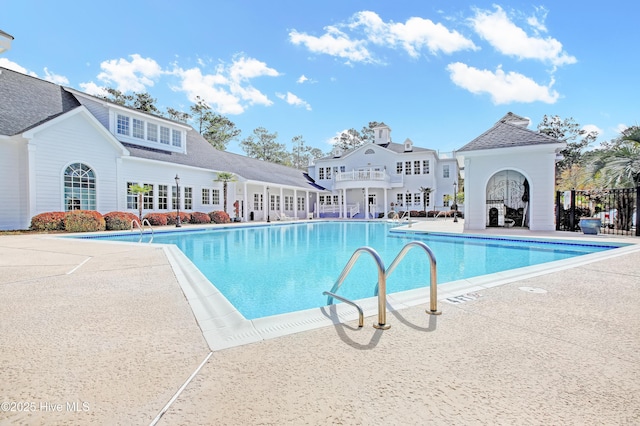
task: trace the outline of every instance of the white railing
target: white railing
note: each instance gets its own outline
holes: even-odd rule
[[[333,213],[340,212],[340,207],[342,206],[335,204],[319,204],[319,212],[322,213]]]
[[[336,181],[368,181],[372,180],[377,181],[389,181],[390,177],[385,171],[367,170],[358,171],[354,170],[349,172],[339,172],[336,176]]]
[[[358,203],[349,208],[350,217],[353,218],[354,216],[360,212],[360,204]]]

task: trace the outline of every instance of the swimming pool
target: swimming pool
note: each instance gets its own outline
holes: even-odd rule
[[[564,259],[619,247],[619,245],[523,238],[514,239],[472,235],[457,235],[441,233],[406,233],[392,230],[397,224],[385,222],[321,222],[317,221],[262,226],[215,228],[175,232],[156,232],[152,243],[175,244],[207,278],[239,311],[247,320],[326,306],[326,297],[321,293],[330,289],[355,250],[363,245],[375,248],[387,267],[406,243],[416,240],[426,243],[435,254],[437,261],[438,282],[442,283]],[[387,281],[387,292],[392,293],[429,286],[429,264],[424,251],[411,250]],[[343,296],[355,300],[375,296],[377,273],[372,257],[362,256],[338,292]],[[140,234],[130,233],[99,237],[114,240],[138,242]]]

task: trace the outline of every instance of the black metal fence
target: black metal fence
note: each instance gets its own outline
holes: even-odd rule
[[[635,188],[582,191],[580,190],[558,191],[556,195],[556,230],[563,231],[580,231],[580,218],[597,218],[601,220],[600,232],[607,234],[640,236],[640,229],[637,220],[637,215],[640,208],[640,187]]]

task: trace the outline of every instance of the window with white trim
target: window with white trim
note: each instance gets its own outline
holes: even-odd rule
[[[284,207],[285,211],[292,211],[293,209],[293,203],[294,197],[285,195],[284,198]]]
[[[319,179],[322,180],[324,179],[324,169],[325,168],[321,167],[319,169]]]
[[[144,139],[145,137],[144,125],[144,121],[136,118],[133,118],[132,123],[132,136],[135,138]]]
[[[255,193],[254,196],[254,201],[253,210],[258,211],[264,210],[263,209],[263,194],[257,193]]]
[[[128,136],[129,134],[129,128],[130,118],[127,116],[118,113],[117,118],[117,133],[119,134]]]
[[[405,164],[405,175],[410,175],[412,174],[411,165],[411,161],[406,161]]]
[[[78,210],[96,210],[96,179],[94,171],[88,165],[81,163],[73,163],[66,168],[64,172],[64,207],[65,211]]]
[[[171,136],[172,144],[173,146],[177,147],[181,147],[182,145],[182,137],[181,139],[182,134],[179,130],[173,129],[172,130]]]
[[[158,185],[158,209],[161,210],[167,210],[168,208],[168,186],[166,185]]]
[[[162,126],[160,128],[160,143],[168,145],[170,142],[170,129],[166,127]]]
[[[414,174],[416,175],[421,174],[420,160],[415,160],[414,163]]]
[[[280,196],[278,195],[271,195],[270,198],[270,209],[275,211],[279,211],[280,209]]]
[[[331,167],[327,167],[326,170],[326,179],[331,179]]]
[[[147,192],[143,194],[143,209],[152,210],[153,208],[154,192],[154,188],[153,184],[151,184],[146,183],[142,185],[146,187],[149,189],[148,190]]]
[[[127,209],[137,209],[138,207],[138,198],[137,194],[133,193],[131,189],[132,185],[133,186],[137,184],[132,182],[127,182]]]
[[[172,209],[177,209],[178,207],[178,200],[179,202],[178,193],[178,189],[176,186],[172,186]]]
[[[193,191],[191,187],[185,187],[184,190],[184,209],[187,210],[191,210],[193,207]]]
[[[211,204],[210,191],[210,189],[206,188],[202,188],[202,203],[203,205],[207,205]]]
[[[443,178],[449,178],[450,176],[450,170],[449,165],[443,165]]]
[[[429,174],[430,172],[430,164],[429,160],[422,160],[423,170],[423,174]]]
[[[300,196],[298,197],[297,198],[297,210],[300,211],[304,211],[305,209],[305,201],[306,197],[304,196]]]
[[[396,165],[396,174],[402,174],[403,170],[403,163],[401,162],[397,162]]]
[[[147,123],[147,140],[154,142],[158,142],[158,126],[155,124],[151,123]]]
[[[212,204],[217,205],[221,204],[220,203],[220,190],[218,189],[213,189],[212,192]]]

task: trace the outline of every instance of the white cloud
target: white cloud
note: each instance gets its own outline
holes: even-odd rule
[[[95,96],[102,96],[106,95],[105,87],[99,86],[93,82],[89,82],[87,83],[80,83],[80,86],[85,93]]]
[[[546,33],[547,31],[546,25],[543,23],[546,19],[548,12],[547,8],[541,7],[535,7],[537,13],[541,15],[540,17],[534,15],[527,18],[527,24],[529,25],[537,31]]]
[[[9,60],[3,57],[0,57],[0,66],[17,72],[20,73],[30,75],[36,77],[38,76],[34,73],[30,72],[25,68],[16,63]]]
[[[150,58],[143,58],[137,54],[133,54],[130,61],[124,58],[108,60],[101,63],[100,66],[103,71],[98,74],[97,78],[109,86],[115,85],[114,88],[122,92],[126,92],[130,91],[137,92],[145,92],[147,87],[153,86],[155,81],[163,74],[163,71],[157,62]]]
[[[296,82],[296,83],[300,84],[309,83],[315,83],[315,80],[311,79],[310,79],[303,74],[303,75],[300,76]]]
[[[347,63],[357,62],[366,63],[382,63],[379,59],[375,58],[368,46],[373,45],[395,49],[400,48],[404,50],[412,57],[419,57],[421,50],[426,49],[432,54],[437,54],[441,52],[447,54],[462,50],[478,50],[473,42],[456,31],[450,30],[440,23],[435,23],[430,20],[417,17],[411,17],[404,23],[384,22],[377,13],[369,11],[361,11],[353,15],[350,22],[325,27],[325,34],[319,37],[313,36],[293,30],[289,34],[289,39],[293,44],[306,46],[309,51],[347,59]],[[347,34],[347,30],[354,33],[359,31],[363,34]]]
[[[48,68],[44,68],[45,75],[44,80],[60,85],[69,85],[69,81],[66,77],[52,73],[49,72]]]
[[[628,128],[631,127],[627,125],[622,123],[619,123],[615,128],[615,132],[620,134]]]
[[[550,104],[555,103],[560,95],[551,88],[553,81],[547,86],[540,85],[533,80],[521,74],[514,72],[505,73],[500,67],[495,72],[488,70],[482,70],[457,62],[448,65],[447,69],[450,73],[450,78],[456,85],[476,94],[486,93],[490,95],[494,104],[498,105],[519,102],[529,103],[539,101]]]
[[[456,31],[451,31],[442,24],[418,17],[411,17],[404,23],[384,22],[375,12],[363,11],[355,14],[350,28],[363,27],[368,40],[375,44],[392,48],[400,46],[412,57],[419,57],[421,48],[427,48],[432,55],[441,52],[448,54],[461,50],[478,50],[473,42]]]
[[[285,93],[287,94],[277,93],[276,94],[277,97],[285,101],[290,105],[298,107],[304,107],[306,110],[311,111],[311,107],[308,103],[297,96],[290,92]]]
[[[532,59],[550,63],[556,66],[577,63],[576,58],[567,54],[563,49],[562,43],[551,37],[544,38],[528,36],[524,30],[513,23],[501,7],[496,5],[494,12],[477,10],[475,16],[470,19],[472,26],[479,36],[484,39],[502,54],[516,57],[520,59]],[[545,28],[536,20],[532,22],[537,29]]]
[[[200,95],[214,111],[223,114],[242,114],[248,106],[255,105],[271,106],[273,102],[264,94],[250,84],[251,79],[263,76],[275,77],[281,75],[276,70],[268,67],[265,63],[252,58],[237,55],[230,65],[221,64],[216,67],[215,74],[203,74],[200,68],[193,68],[185,70],[176,66],[171,74],[177,76],[181,83],[173,90],[185,92],[190,102],[196,102],[196,97]]]
[[[267,76],[276,77],[280,75],[276,70],[268,67],[265,63],[252,58],[247,58],[239,55],[234,58],[233,64],[229,68],[229,77],[234,81],[246,81],[252,78]]]
[[[353,40],[346,34],[334,26],[329,26],[325,28],[326,33],[319,37],[313,36],[293,30],[289,34],[290,41],[295,45],[302,45],[306,46],[308,50],[314,53],[321,53],[346,59],[347,63],[356,62],[371,63],[376,62],[366,47],[364,40]]]
[[[582,126],[584,127],[581,128],[588,133],[596,132],[598,136],[599,135],[602,135],[604,132],[600,128],[595,125],[591,124],[590,124]]]

